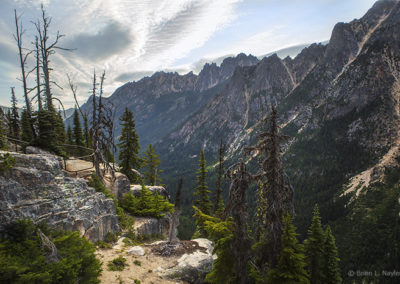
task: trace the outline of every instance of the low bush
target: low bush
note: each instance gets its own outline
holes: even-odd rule
[[[164,216],[167,213],[172,213],[173,211],[174,205],[172,204],[165,198],[156,192],[154,194],[142,184],[142,188],[140,192],[140,196],[136,197],[131,193],[126,194],[123,198],[121,202],[121,207],[128,212],[135,216],[140,216],[160,218]]]
[[[101,273],[101,262],[96,258],[94,245],[84,238],[80,237],[79,232],[72,232],[56,231],[50,230],[46,225],[35,225],[31,221],[21,220],[5,227],[0,236],[0,283],[78,283],[100,283],[98,278]],[[40,236],[40,230],[54,244],[57,250],[56,258],[51,257],[51,252],[48,247],[43,242]]]
[[[109,261],[107,265],[109,270],[112,271],[120,271],[124,270],[124,269],[126,265],[126,259],[122,256],[121,255],[111,261]]]

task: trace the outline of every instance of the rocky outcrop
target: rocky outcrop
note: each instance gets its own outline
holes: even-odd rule
[[[119,229],[118,218],[116,214],[114,202],[110,199],[106,199],[102,193],[97,193],[93,188],[88,187],[85,180],[66,177],[62,170],[62,161],[59,157],[48,154],[28,154],[10,153],[16,162],[14,166],[5,177],[0,176],[0,229],[6,224],[24,218],[32,219],[36,223],[45,222],[56,229],[71,230],[76,230],[91,241],[102,240],[108,232],[116,233]]]
[[[162,186],[150,186],[146,185],[146,188],[152,192],[153,194],[157,192],[160,195],[169,200],[170,200],[170,196],[167,190]],[[142,186],[137,184],[133,184],[135,185],[130,185],[130,189],[132,193],[133,193],[135,197],[139,197],[140,196],[140,192],[142,188]]]
[[[143,217],[135,217],[134,229],[134,233],[137,235],[142,236],[163,236],[167,239],[168,235],[170,219],[169,215],[159,219],[155,218]]]
[[[186,281],[190,283],[202,283],[206,275],[211,271],[214,258],[212,254],[213,248],[214,245],[212,241],[202,238],[192,240],[198,243],[200,247],[206,248],[206,250],[197,250],[189,254],[183,254],[178,260],[178,264],[175,266],[164,271],[160,273],[160,275],[167,278],[179,280]]]
[[[105,180],[106,187],[110,189],[112,193],[116,196],[118,200],[121,200],[124,195],[130,191],[130,187],[131,185],[129,180],[127,176],[126,175],[119,172],[115,172],[113,177],[110,175],[106,175]]]

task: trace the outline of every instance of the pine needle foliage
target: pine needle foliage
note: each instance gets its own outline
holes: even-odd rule
[[[160,164],[159,155],[155,154],[154,147],[150,143],[145,153],[145,155],[143,159],[143,167],[144,173],[143,171],[144,178],[146,183],[153,186],[156,185],[161,185],[162,180],[161,179],[160,175],[159,175],[162,171],[158,168]]]
[[[31,144],[34,139],[34,134],[33,134],[31,125],[33,124],[32,120],[28,115],[26,109],[23,109],[21,116],[20,124],[21,130],[21,138],[22,140],[27,142]]]
[[[72,145],[73,143],[73,137],[72,130],[70,125],[68,125],[67,130],[67,144]]]
[[[61,140],[63,135],[60,135],[60,122],[59,115],[56,111],[52,110],[42,110],[37,112],[37,124],[38,134],[37,138],[35,142],[35,146],[37,146],[43,149],[48,150],[62,156],[65,155],[60,144],[64,144],[66,140]]]
[[[225,208],[223,200],[223,190],[224,166],[224,155],[226,147],[222,142],[222,140],[221,140],[218,153],[219,153],[218,158],[218,168],[216,186],[215,194],[214,207],[214,215],[217,217],[222,218]]]
[[[21,220],[8,226],[1,232],[0,243],[0,283],[15,283],[19,284],[28,283],[58,283],[75,284],[79,278],[79,283],[87,283],[89,284],[100,283],[98,278],[101,273],[101,262],[96,258],[94,245],[84,238],[79,236],[79,232],[74,232],[54,231],[50,230],[44,225],[34,225],[31,221]],[[49,261],[48,256],[48,251],[44,248],[38,233],[39,228],[56,246],[59,257],[58,261]]]
[[[131,214],[135,216],[140,216],[160,218],[164,216],[168,213],[172,213],[173,211],[174,205],[168,202],[169,201],[158,193],[159,192],[152,193],[143,183],[142,186],[139,197],[135,197],[131,192],[125,195],[124,196],[121,202],[121,207]]]
[[[122,127],[122,130],[118,145],[120,149],[119,155],[120,165],[120,171],[126,175],[132,183],[136,183],[139,181],[139,177],[131,170],[134,169],[138,170],[140,168],[142,161],[138,156],[140,148],[138,136],[136,132],[134,119],[133,114],[127,107],[120,119]]]
[[[11,88],[12,93],[11,100],[11,110],[9,122],[10,126],[10,136],[15,139],[19,139],[20,137],[20,126],[18,109],[17,104],[17,100],[15,95],[14,88]]]
[[[278,262],[277,267],[268,271],[267,276],[267,283],[276,283],[289,284],[302,283],[306,284],[310,283],[306,269],[305,257],[302,245],[298,243],[296,229],[292,222],[292,217],[288,213],[283,216],[283,223],[284,225],[281,239],[282,243],[282,250],[281,250]]]
[[[206,283],[217,284],[225,284],[236,283],[235,266],[235,259],[233,253],[233,236],[234,224],[231,218],[223,222],[221,219],[204,214],[200,209],[194,206],[195,213],[194,216],[197,222],[201,223],[210,239],[215,242],[214,253],[217,254],[217,258],[214,262],[211,272],[206,276],[205,281]]]
[[[75,108],[74,112],[73,123],[73,136],[75,145],[80,146],[84,146],[84,141],[80,119],[79,114],[76,108]]]
[[[338,253],[334,237],[331,230],[330,226],[328,226],[325,231],[324,255],[324,262],[325,266],[324,271],[324,283],[329,284],[335,284],[342,283],[342,279],[340,275],[339,262]]]
[[[313,214],[312,222],[308,230],[307,238],[304,243],[305,247],[306,260],[307,264],[307,268],[310,278],[311,283],[325,283],[324,270],[324,265],[325,259],[324,255],[325,239],[325,234],[322,228],[318,205],[315,205],[314,209]]]
[[[212,203],[211,203],[209,195],[210,191],[207,186],[206,181],[206,177],[207,171],[206,166],[206,162],[204,154],[204,150],[201,150],[199,164],[199,168],[197,172],[197,186],[196,190],[194,194],[197,198],[194,202],[194,203],[204,214],[209,215],[211,214]]]

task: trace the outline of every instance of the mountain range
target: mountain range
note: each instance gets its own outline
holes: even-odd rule
[[[302,237],[306,234],[314,204],[319,203],[323,222],[331,225],[336,235],[343,269],[384,269],[394,261],[393,245],[400,242],[399,221],[399,187],[400,173],[398,166],[400,101],[400,1],[380,0],[362,18],[346,23],[336,23],[328,44],[313,44],[305,48],[295,57],[280,58],[275,54],[259,59],[251,55],[242,54],[224,59],[220,66],[213,64],[206,64],[198,75],[158,72],[137,82],[129,82],[119,88],[106,100],[114,105],[118,119],[126,107],[133,111],[142,148],[152,142],[162,161],[164,181],[173,193],[180,175],[185,177],[184,201],[187,205],[186,216],[190,214],[189,205],[191,201],[199,152],[204,148],[210,172],[209,187],[213,189],[215,177],[214,170],[220,139],[227,145],[226,165],[244,157],[244,148],[256,142],[262,120],[268,115],[271,106],[275,106],[279,114],[279,124],[283,133],[291,137],[283,156],[286,171],[295,190],[296,224]],[[91,108],[90,99],[82,108],[85,112]],[[255,191],[249,193],[250,204],[254,200]],[[121,130],[118,125],[116,131],[117,137]],[[369,234],[372,229],[376,236]]]

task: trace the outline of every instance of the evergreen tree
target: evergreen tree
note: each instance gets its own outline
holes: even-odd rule
[[[62,116],[61,111],[59,111],[59,112],[55,114],[55,130],[57,135],[56,137],[58,146],[59,145],[65,144],[66,139],[67,139],[64,122]],[[66,147],[61,147],[64,148]]]
[[[4,149],[6,146],[6,130],[3,123],[4,118],[4,114],[2,109],[0,107],[0,149]]]
[[[200,154],[199,167],[198,171],[197,172],[197,186],[196,190],[194,194],[197,198],[194,203],[204,214],[209,215],[210,215],[212,206],[212,204],[209,197],[210,192],[207,188],[206,181],[206,177],[207,171],[206,166],[206,162],[204,154],[204,150],[202,149]]]
[[[10,136],[15,139],[19,139],[20,137],[20,132],[19,117],[17,104],[17,100],[15,95],[14,88],[11,88],[12,93],[11,100],[11,112],[9,120],[10,128]]]
[[[307,266],[308,271],[310,276],[310,280],[312,284],[325,284],[324,267],[324,255],[325,239],[325,235],[321,225],[321,219],[319,213],[318,207],[319,206],[315,205],[313,215],[312,222],[309,228],[307,238],[304,243],[305,245],[305,250]]]
[[[325,277],[323,282],[327,284],[334,284],[343,283],[340,275],[339,262],[338,253],[334,238],[331,229],[329,225],[325,231],[324,255],[324,262],[325,266],[324,273],[324,277]]]
[[[257,232],[256,236],[259,243],[259,251],[257,262],[264,274],[268,267],[273,268],[277,265],[280,251],[281,251],[281,236],[283,228],[282,218],[285,212],[289,212],[289,214],[293,214],[293,190],[289,183],[285,180],[281,156],[282,151],[280,145],[283,140],[287,139],[287,137],[279,134],[278,117],[276,109],[272,107],[270,116],[265,121],[265,126],[267,130],[261,132],[259,141],[257,146],[249,149],[252,150],[257,150],[261,156],[260,163],[262,179],[260,181],[260,187],[258,191],[257,202]]]
[[[85,146],[89,148],[92,147],[92,141],[91,136],[89,131],[88,120],[87,115],[84,115],[83,120],[84,118],[84,128],[83,132],[84,138]]]
[[[60,133],[59,132],[59,120],[57,111],[44,109],[37,112],[37,120],[38,136],[35,142],[35,145],[47,150],[49,150],[59,155],[63,155],[63,153],[60,146],[60,142],[58,138]]]
[[[135,197],[131,192],[125,195],[124,196],[121,202],[121,207],[131,214],[135,216],[144,216],[160,218],[164,216],[166,212],[167,213],[173,211],[174,205],[170,203],[163,197],[157,192],[153,193],[142,183],[142,186],[139,197]]]
[[[80,122],[79,114],[76,108],[75,108],[73,120],[73,136],[75,145],[80,146],[84,146],[84,144],[82,130]]]
[[[159,163],[160,165],[160,161],[158,158],[159,155],[155,154],[153,146],[150,143],[145,153],[145,156],[143,160],[143,165],[144,171],[143,173],[145,180],[148,184],[153,186],[161,183],[161,179],[159,175],[162,171],[158,169]]]
[[[277,267],[268,271],[267,276],[267,283],[285,283],[289,284],[302,283],[310,283],[305,267],[306,265],[305,261],[305,257],[302,246],[298,243],[295,225],[292,224],[292,219],[291,215],[287,213],[287,214],[283,216],[283,223],[284,225],[281,239],[282,247],[279,258],[278,262]]]
[[[214,215],[217,217],[222,218],[225,209],[224,206],[222,193],[223,191],[222,187],[223,179],[224,156],[225,148],[225,144],[224,146],[221,139],[219,150],[218,169],[218,173],[216,185],[214,207]]]
[[[126,108],[120,120],[121,121],[122,129],[121,135],[119,138],[120,143],[118,145],[120,148],[119,156],[121,172],[125,174],[129,179],[133,183],[137,183],[139,179],[137,175],[131,170],[134,169],[138,170],[141,165],[141,160],[138,156],[139,151],[140,147],[139,143],[139,139],[135,129],[135,124],[132,112],[127,108]]]
[[[5,119],[8,129],[8,130],[6,134],[6,136],[13,137],[13,132],[12,123],[11,125],[12,117],[11,112],[12,111],[8,110],[6,116],[5,115],[6,119],[6,121]]]
[[[68,125],[67,132],[67,144],[72,145],[73,143],[73,137],[72,130],[70,125]]]
[[[33,141],[34,137],[33,132],[32,134],[31,122],[27,112],[26,109],[23,109],[21,116],[20,127],[21,125],[21,138],[22,140],[27,142],[30,143]]]

